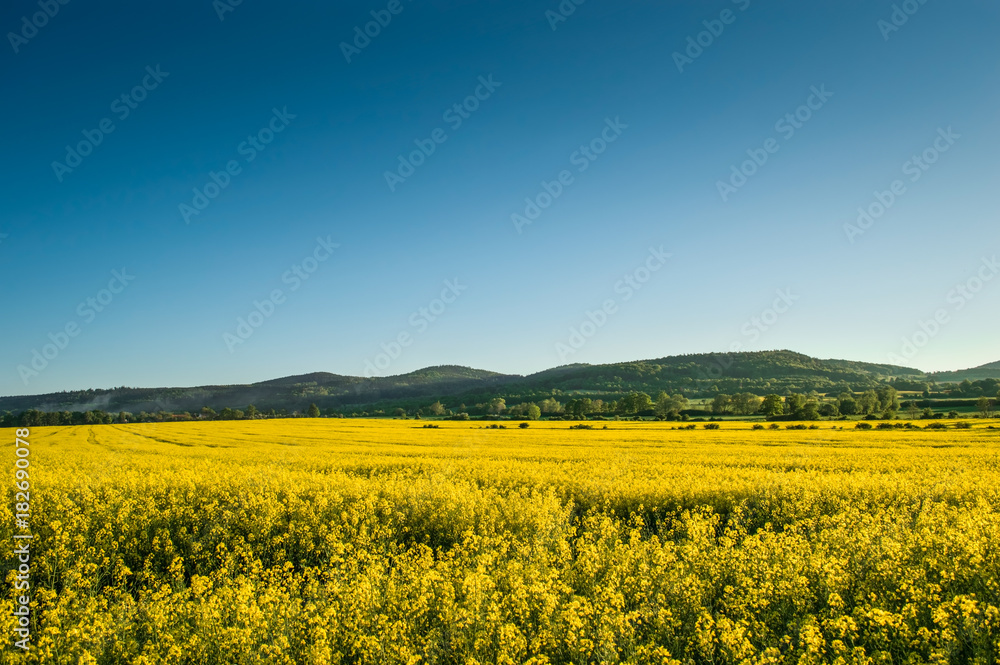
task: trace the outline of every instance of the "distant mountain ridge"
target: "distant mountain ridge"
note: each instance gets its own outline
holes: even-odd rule
[[[919,369],[835,359],[824,360],[785,350],[737,353],[695,354],[599,365],[577,364],[556,367],[526,376],[510,375],[453,365],[428,367],[401,375],[369,378],[320,372],[284,377],[251,384],[160,388],[122,388],[54,393],[45,395],[0,397],[0,412],[36,409],[47,411],[84,411],[98,409],[109,412],[196,412],[205,406],[218,410],[225,408],[244,408],[251,403],[262,409],[304,410],[312,402],[324,409],[354,409],[373,405],[414,404],[441,400],[448,405],[475,404],[501,395],[509,402],[532,401],[554,395],[579,395],[612,396],[632,391],[682,393],[691,398],[721,393],[752,392],[758,394],[814,391],[825,393],[848,389],[862,391],[895,380],[962,381],[970,371],[984,374],[981,378],[1000,378],[1000,362],[958,372],[927,375]]]
[[[939,382],[960,382],[965,380],[974,381],[982,380],[992,378],[1000,378],[1000,361],[999,361],[968,369],[945,372],[939,372],[928,374],[932,379]]]

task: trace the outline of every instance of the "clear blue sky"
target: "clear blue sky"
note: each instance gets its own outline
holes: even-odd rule
[[[92,387],[243,383],[310,371],[363,374],[369,360],[382,375],[447,363],[525,374],[567,362],[597,363],[730,349],[788,348],[817,356],[883,362],[917,336],[908,364],[928,370],[968,367],[1000,359],[996,341],[1000,284],[984,260],[1000,253],[997,149],[1000,144],[1000,4],[985,1],[927,2],[893,26],[893,2],[584,2],[558,21],[559,2],[432,1],[177,3],[69,2],[48,18],[36,1],[15,0],[0,10],[4,148],[0,169],[0,267],[6,314],[0,339],[0,394],[25,394]],[[906,189],[861,235],[844,229],[896,182]],[[232,160],[228,184],[196,216],[182,211]],[[558,195],[531,224],[514,224],[545,180]],[[724,200],[719,187],[748,158],[768,159]],[[237,324],[277,289],[280,303],[252,329]],[[435,149],[411,174],[398,158],[418,149],[415,140]],[[374,13],[388,24],[349,50]],[[611,307],[582,338],[572,335],[608,300]],[[377,355],[401,336],[407,345],[390,361]],[[780,314],[767,311],[786,288],[793,304]],[[929,149],[935,164],[906,164]],[[650,247],[672,255],[661,268]],[[942,311],[945,323],[920,329]],[[776,122],[797,111],[804,122]],[[66,155],[83,141],[84,157]]]

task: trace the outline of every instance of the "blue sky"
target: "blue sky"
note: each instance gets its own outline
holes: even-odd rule
[[[996,274],[1000,60],[996,40],[1000,5],[984,1],[891,3],[638,2],[385,2],[212,4],[209,0],[154,5],[114,2],[47,4],[17,0],[0,10],[5,159],[0,162],[0,268],[7,313],[0,345],[0,394],[26,394],[93,387],[242,383],[307,372],[396,374],[435,364],[457,364],[523,374],[570,362],[597,363],[731,349],[789,348],[816,356],[887,362],[892,354],[924,370],[954,369],[1000,360],[995,340],[1000,287]],[[858,207],[878,212],[880,195],[886,211],[861,229]]]

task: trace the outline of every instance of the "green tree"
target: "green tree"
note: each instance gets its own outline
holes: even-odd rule
[[[316,418],[320,417],[320,411],[317,405],[314,403],[308,407],[307,416],[311,418]]]
[[[993,401],[985,396],[978,397],[976,404],[977,408],[983,418],[988,418],[992,416],[993,410]]]
[[[512,417],[522,417],[526,414],[529,403],[523,402],[512,406],[508,405],[506,413]]]
[[[757,413],[762,399],[752,393],[737,393],[731,399],[732,409],[735,414],[745,416]]]
[[[845,392],[838,395],[838,410],[844,415],[854,415],[858,413],[859,405],[852,392]]]
[[[662,391],[658,394],[654,409],[657,414],[672,419],[676,419],[680,417],[680,412],[688,408],[689,404],[688,399],[681,394],[668,395],[666,392]]]
[[[429,408],[431,415],[440,416],[445,413],[445,408],[440,401],[435,401]]]
[[[884,412],[893,411],[898,411],[900,407],[897,390],[893,387],[889,386],[882,386],[877,389],[876,393],[879,404],[877,410]]]
[[[729,395],[720,393],[713,398],[711,406],[712,413],[718,415],[729,413],[732,407],[732,399]]]
[[[502,413],[506,410],[506,403],[504,398],[497,397],[490,400],[487,409],[490,414],[498,415]]]
[[[528,404],[527,411],[526,415],[529,420],[536,420],[541,416],[541,411],[538,405],[534,404]]]
[[[646,393],[632,391],[620,399],[618,403],[618,412],[623,415],[631,415],[653,408],[653,403],[651,397]]]
[[[563,412],[563,405],[553,397],[549,397],[542,401],[539,406],[542,413],[549,414],[557,414]]]
[[[873,390],[869,389],[863,393],[859,401],[859,407],[862,414],[867,415],[873,414],[878,410],[880,402],[877,393]]]
[[[768,417],[780,415],[784,413],[784,404],[780,395],[774,394],[769,394],[764,397],[760,407],[760,413]]]
[[[784,413],[787,415],[795,415],[800,414],[806,402],[806,398],[804,395],[792,393],[785,397],[785,402]]]
[[[249,404],[246,410],[246,417],[249,419],[254,419],[258,417],[259,413],[257,408],[253,404]]]

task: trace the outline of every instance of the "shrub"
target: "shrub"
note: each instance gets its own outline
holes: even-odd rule
[[[720,428],[719,424],[715,423],[707,423],[703,426],[707,430],[716,430],[720,429]]]
[[[923,428],[926,429],[939,430],[943,430],[948,427],[943,423],[937,422],[933,422],[928,424]]]
[[[759,424],[753,424],[752,429],[753,430],[761,430],[765,429],[764,426],[758,423]]]
[[[864,430],[868,430],[872,429],[872,425],[870,423],[866,422],[858,422],[855,427],[855,429]]]
[[[528,428],[529,427],[529,423],[525,422],[523,422],[519,424],[519,428],[524,429]]]

